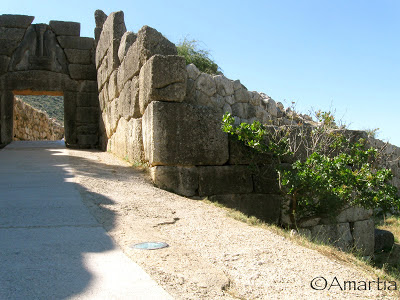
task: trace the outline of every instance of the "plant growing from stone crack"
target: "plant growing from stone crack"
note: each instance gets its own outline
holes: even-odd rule
[[[384,167],[384,148],[376,149],[368,146],[366,138],[357,138],[356,133],[346,130],[345,126],[337,126],[332,112],[316,112],[317,126],[304,125],[284,126],[266,126],[257,121],[250,124],[243,123],[234,127],[234,118],[228,113],[224,115],[222,123],[222,130],[232,135],[247,145],[262,153],[272,153],[277,160],[277,168],[280,190],[289,197],[288,209],[291,223],[295,225],[316,217],[334,217],[343,209],[348,206],[361,206],[367,209],[378,208],[384,213],[400,213],[400,203],[396,188],[390,182],[392,175],[391,170]],[[293,162],[290,169],[281,168],[281,161],[289,161]]]
[[[198,41],[194,40],[189,40],[185,37],[184,40],[179,42],[177,46],[178,55],[183,56],[185,59],[187,65],[192,63],[201,71],[210,74],[220,74],[221,70],[217,64],[211,59],[209,51],[199,48]]]

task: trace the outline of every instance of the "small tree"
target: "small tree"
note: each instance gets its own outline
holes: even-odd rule
[[[256,150],[265,153],[272,153],[278,160],[277,168],[280,188],[289,198],[288,209],[292,225],[317,217],[334,217],[344,208],[348,206],[361,206],[367,209],[378,208],[384,213],[391,212],[399,212],[400,206],[396,188],[389,183],[392,178],[391,170],[383,167],[383,149],[378,150],[367,146],[367,140],[361,137],[357,137],[343,126],[337,127],[334,116],[329,112],[318,111],[316,115],[318,122],[317,126],[300,125],[292,126],[266,126],[256,121],[252,124],[243,123],[234,127],[234,118],[229,114],[224,114],[222,129]],[[294,162],[289,170],[280,167],[281,158],[292,157]]]
[[[211,59],[209,51],[199,48],[198,41],[194,40],[188,40],[186,37],[184,40],[179,42],[177,46],[178,55],[183,56],[185,59],[187,65],[192,63],[201,71],[210,74],[220,74],[221,70],[217,64]]]

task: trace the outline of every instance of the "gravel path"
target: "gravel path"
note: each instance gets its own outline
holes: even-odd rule
[[[125,162],[106,152],[68,150],[70,165],[85,203],[114,240],[119,244],[125,253],[141,266],[176,299],[383,299],[398,299],[399,295],[387,294],[391,282],[372,283],[378,279],[358,269],[327,257],[314,250],[300,246],[289,239],[278,235],[267,229],[251,226],[227,217],[225,210],[203,202],[189,199],[155,188],[150,182],[145,173],[134,169]],[[147,241],[163,241],[168,243],[171,247],[151,251],[131,249],[130,245]],[[328,286],[323,290],[314,290],[310,284],[315,277],[313,284],[318,287]],[[351,285],[346,281],[354,281]]]

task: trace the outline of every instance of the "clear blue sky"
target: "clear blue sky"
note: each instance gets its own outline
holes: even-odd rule
[[[172,41],[176,43],[186,36],[201,41],[204,48],[209,49],[215,61],[220,65],[226,77],[240,80],[250,90],[264,92],[287,107],[294,100],[299,111],[306,113],[310,108],[327,110],[335,109],[337,117],[342,119],[354,129],[364,129],[381,128],[378,137],[400,146],[399,121],[400,104],[400,0],[317,0],[211,1],[157,1],[151,0],[131,1],[52,1],[0,0],[1,13],[26,14],[36,16],[34,23],[47,23],[51,20],[76,21],[81,23],[81,36],[93,36],[95,9],[102,9],[106,14],[120,10],[124,10],[127,29],[136,32],[144,25],[154,27]]]

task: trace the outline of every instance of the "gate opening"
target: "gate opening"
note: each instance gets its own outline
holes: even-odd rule
[[[64,140],[64,98],[62,93],[56,92],[48,92],[14,91],[13,126],[13,141],[28,141],[45,140],[49,141]]]

